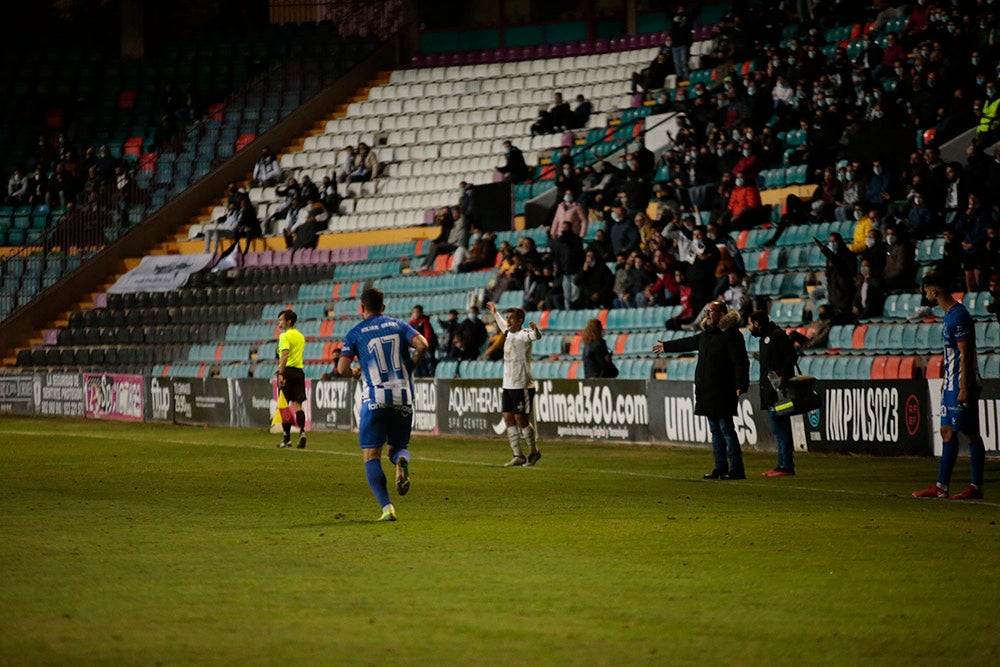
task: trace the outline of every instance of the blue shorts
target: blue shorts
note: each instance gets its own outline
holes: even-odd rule
[[[360,447],[363,449],[380,447],[386,444],[395,449],[407,449],[410,437],[413,417],[413,407],[408,405],[389,405],[373,403],[362,401],[360,411],[359,435]]]
[[[940,426],[950,426],[954,432],[966,434],[979,434],[979,392],[976,391],[965,405],[959,405],[954,395],[945,394],[942,396]]]

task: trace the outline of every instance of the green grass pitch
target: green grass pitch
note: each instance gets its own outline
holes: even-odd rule
[[[995,459],[988,462],[985,502],[914,500],[908,494],[934,481],[936,460],[799,454],[796,478],[768,479],[759,474],[774,465],[773,454],[747,453],[747,481],[702,481],[711,464],[710,452],[683,448],[543,442],[543,458],[536,468],[504,469],[510,454],[505,441],[414,436],[411,492],[395,501],[399,522],[376,523],[379,509],[367,486],[354,434],[313,433],[306,451],[276,449],[278,437],[259,431],[8,418],[0,422],[0,665],[808,665],[997,664],[1000,658],[997,570],[1000,563],[1000,488]],[[967,459],[959,459],[954,487],[967,483]]]

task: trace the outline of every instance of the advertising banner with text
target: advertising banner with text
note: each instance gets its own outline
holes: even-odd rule
[[[878,455],[929,455],[931,450],[932,411],[930,407],[928,385],[925,380],[873,380],[865,382],[818,381],[815,385],[823,400],[821,410],[809,413],[804,421],[809,451],[832,452]]]
[[[351,430],[354,426],[352,391],[352,380],[346,379],[337,379],[325,381],[311,380],[311,425],[314,430]]]
[[[87,418],[132,421],[142,421],[145,416],[145,401],[144,376],[134,375],[99,374],[83,374],[84,390],[84,413]]]
[[[80,417],[84,416],[84,400],[83,377],[80,373],[36,373],[33,377],[34,404],[37,414],[45,416],[67,416]]]
[[[980,430],[987,455],[1000,452],[1000,380],[994,379],[983,380],[983,389],[979,401],[979,420]],[[942,441],[939,430],[940,418],[940,403],[942,380],[938,379],[926,380],[929,389],[930,419],[930,436],[933,448],[933,454],[938,457],[941,453]],[[960,436],[959,441],[961,455],[967,455],[968,451],[966,438]]]
[[[30,415],[34,414],[36,404],[33,378],[29,375],[11,375],[9,376],[0,376],[0,414],[9,414]]]
[[[711,436],[706,418],[695,414],[695,397],[694,382],[658,381],[649,381],[650,425],[650,437],[654,442],[702,445],[711,447]],[[759,409],[759,388],[751,382],[750,392],[742,396],[738,402],[737,413],[732,419],[742,448],[774,451],[776,447],[767,412]]]

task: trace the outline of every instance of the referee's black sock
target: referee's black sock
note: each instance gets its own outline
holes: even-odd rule
[[[306,421],[305,414],[303,410],[297,410],[296,413],[296,421],[301,433],[303,434],[305,433]]]
[[[290,441],[291,429],[291,423],[283,423],[282,425],[284,433],[284,441],[286,442]]]

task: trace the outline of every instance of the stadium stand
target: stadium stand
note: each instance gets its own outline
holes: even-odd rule
[[[336,176],[347,146],[370,145],[380,162],[378,178],[340,185],[344,198],[315,249],[284,251],[277,234],[230,271],[197,273],[190,284],[173,295],[135,294],[121,299],[99,292],[92,308],[73,311],[64,326],[49,327],[36,345],[18,350],[11,366],[109,368],[160,375],[248,377],[271,365],[275,317],[286,305],[297,309],[307,341],[307,365],[314,378],[333,367],[340,338],[358,316],[357,295],[370,284],[385,291],[389,313],[402,318],[419,302],[437,327],[449,310],[482,304],[498,277],[496,268],[456,274],[448,260],[429,273],[414,270],[427,250],[427,235],[410,238],[452,200],[458,182],[493,183],[506,140],[523,149],[533,177],[511,188],[517,225],[523,225],[526,205],[556,188],[555,167],[567,146],[574,169],[592,166],[632,148],[637,136],[651,136],[664,112],[684,114],[692,122],[657,150],[648,181],[673,190],[663,203],[648,195],[636,212],[649,212],[657,233],[690,212],[716,224],[718,213],[692,206],[688,193],[711,183],[679,154],[700,146],[736,159],[745,139],[760,158],[755,184],[770,215],[749,229],[722,230],[745,268],[748,297],[778,323],[807,337],[816,325],[819,306],[827,303],[827,257],[814,241],[838,233],[850,244],[859,222],[822,198],[821,168],[833,166],[848,188],[847,174],[871,186],[873,152],[862,144],[871,134],[844,135],[847,149],[824,151],[818,136],[829,130],[814,111],[832,101],[876,128],[880,114],[892,113],[908,136],[886,129],[879,151],[899,153],[890,163],[896,183],[876,204],[904,225],[910,209],[917,167],[904,161],[911,151],[940,149],[963,117],[957,112],[928,140],[909,126],[917,119],[888,64],[874,72],[861,62],[865,33],[884,48],[887,32],[904,31],[907,66],[924,62],[925,38],[905,32],[907,16],[893,18],[878,32],[874,9],[788,25],[756,49],[735,40],[727,4],[699,4],[689,81],[667,76],[664,94],[631,95],[626,82],[660,52],[670,19],[646,14],[643,35],[590,40],[570,26],[557,33],[522,31],[502,50],[455,35],[454,49],[419,55],[411,67],[389,71],[279,154],[284,178]],[[132,66],[108,66],[107,92],[94,94],[114,111],[87,116],[94,145],[109,143],[119,158],[134,167],[144,203],[130,205],[103,227],[101,244],[109,243],[240,151],[371,51],[374,41],[339,40],[330,23],[287,25],[246,40],[192,38],[170,48],[140,76]],[[881,315],[859,319],[841,312],[826,345],[802,351],[801,371],[826,379],[848,379],[933,376],[940,333],[939,319],[922,309],[916,283],[925,270],[945,264],[949,254],[942,224],[914,242],[915,274],[910,285],[887,294]],[[588,319],[601,319],[623,378],[692,379],[692,359],[650,355],[654,341],[691,334],[693,330],[665,331],[663,323],[681,313],[680,304],[637,308],[544,309],[530,314],[546,334],[534,350],[538,378],[581,377],[578,336]],[[0,285],[0,309],[5,317],[94,255],[96,247],[13,253],[5,260]],[[164,82],[198,83],[215,104],[167,149],[146,150],[154,141],[153,99]],[[997,372],[998,331],[983,273],[974,285],[956,273],[956,290],[977,320],[984,375]],[[595,110],[586,126],[566,133],[532,135],[538,106],[550,103],[554,91],[590,100]],[[66,212],[62,207],[7,206],[0,210],[0,236],[8,245],[37,244],[42,231]],[[177,235],[176,251],[200,253],[198,235],[224,208],[219,198]],[[436,368],[441,377],[499,377],[497,362],[444,360]],[[274,186],[243,186],[263,220],[284,204]],[[789,194],[817,205],[772,242],[777,224],[787,214]],[[801,81],[803,94],[776,105],[770,97],[778,77]],[[524,234],[548,251],[545,229],[499,232],[497,242],[514,244]],[[590,206],[589,244],[606,222],[601,203]],[[500,307],[523,306],[526,292],[514,287],[497,299]],[[838,91],[812,83],[831,71],[844,78]],[[101,54],[87,58],[86,73],[105,67]],[[767,90],[767,102],[752,104],[750,89]],[[330,57],[301,59],[316,48]],[[767,129],[775,141],[769,147],[760,139]],[[79,84],[96,86],[93,76],[84,76]]]

